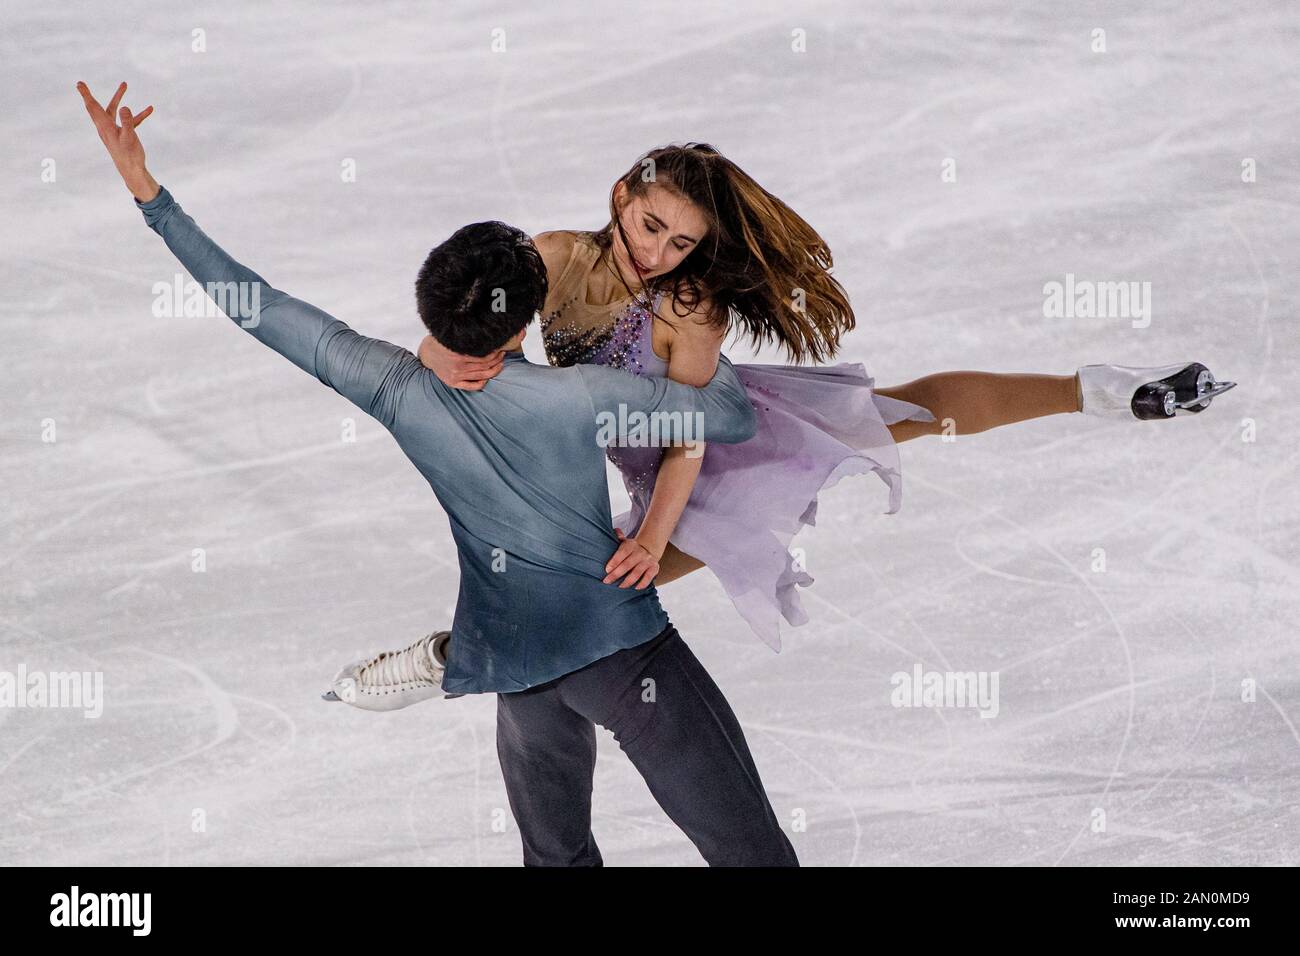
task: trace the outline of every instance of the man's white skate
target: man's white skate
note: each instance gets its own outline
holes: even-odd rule
[[[445,694],[441,686],[445,670],[445,648],[451,634],[446,630],[434,632],[401,651],[383,652],[372,658],[354,661],[341,669],[333,681],[331,690],[322,695],[323,700],[346,702],[362,710],[387,711],[400,709],[431,698],[465,696],[461,694]]]
[[[1170,418],[1178,414],[1196,414],[1208,408],[1212,399],[1236,386],[1236,382],[1218,382],[1204,364],[1191,362],[1148,368],[1096,364],[1082,366],[1077,371],[1082,399],[1081,412],[1103,417],[1130,420],[1153,420]]]

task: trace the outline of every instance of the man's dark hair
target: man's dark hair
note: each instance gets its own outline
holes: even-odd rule
[[[548,286],[546,268],[540,254],[527,233],[498,220],[467,224],[430,252],[419,272],[416,283],[417,310],[429,333],[449,350],[479,358],[495,350],[529,324],[545,302]]]

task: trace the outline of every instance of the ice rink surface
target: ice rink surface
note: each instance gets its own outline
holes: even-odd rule
[[[1061,414],[981,434],[903,444],[904,508],[886,517],[887,489],[875,476],[846,480],[822,495],[818,526],[796,539],[817,582],[802,595],[812,623],[786,630],[779,656],[750,633],[707,570],[661,589],[663,607],[736,708],[773,804],[805,865],[954,864],[1295,864],[1300,858],[1300,493],[1296,388],[1300,170],[1300,9],[1293,4],[977,3],[760,3],[719,7],[701,3],[292,5],[22,4],[4,0],[0,69],[10,101],[0,120],[3,372],[0,388],[0,670],[103,672],[104,712],[0,707],[0,864],[284,864],[519,865],[520,845],[496,760],[494,697],[477,695],[381,716],[318,700],[339,664],[449,625],[458,572],[447,517],[382,427],[220,317],[154,318],[152,286],[180,268],[138,214],[92,129],[73,84],[84,79],[103,103],[127,80],[152,172],[212,237],[270,281],[368,333],[415,347],[414,275],[428,250],[465,222],[500,218],[531,231],[602,226],[610,184],[647,149],[667,142],[710,141],[825,235],[859,318],[839,360],[862,362],[882,387],[945,369],[1069,373],[1084,363],[1155,365],[1195,359],[1240,385],[1201,416],[1132,424]],[[610,736],[601,731],[592,827],[608,865],[703,865]],[[891,706],[891,674],[924,670],[999,673],[999,712]],[[1044,285],[1066,278],[1151,283],[1150,325],[1125,317],[1044,318]],[[783,359],[728,343],[733,361]],[[627,500],[611,470],[615,514]],[[534,327],[527,355],[544,362]]]

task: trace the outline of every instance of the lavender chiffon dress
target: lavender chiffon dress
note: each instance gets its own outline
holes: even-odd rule
[[[734,364],[758,417],[756,436],[741,444],[707,443],[699,476],[670,541],[683,552],[700,560],[712,571],[755,634],[778,653],[781,646],[781,620],[795,627],[809,621],[797,589],[815,582],[790,552],[792,539],[803,527],[815,525],[819,492],[846,476],[875,472],[889,489],[887,515],[901,507],[902,481],[898,449],[886,426],[907,419],[934,421],[933,414],[921,406],[875,394],[874,382],[860,362],[827,366]],[[651,308],[632,302],[617,315],[607,333],[585,341],[599,343],[584,350],[575,339],[575,325],[553,329],[556,312],[542,326],[549,357],[556,356],[619,368],[640,375],[667,376],[667,363],[653,351],[651,334],[658,297]],[[632,506],[613,520],[629,537],[637,533],[649,507],[664,449],[660,447],[610,447],[606,455],[621,472]]]

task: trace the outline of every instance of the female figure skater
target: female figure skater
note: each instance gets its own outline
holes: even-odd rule
[[[1184,362],[1151,369],[1089,364],[1071,375],[950,371],[879,389],[859,362],[824,366],[735,364],[758,415],[758,434],[743,444],[710,447],[702,455],[687,446],[609,448],[607,454],[622,474],[633,506],[614,521],[621,545],[607,566],[606,582],[639,588],[662,585],[707,565],[757,636],[779,652],[779,618],[798,626],[808,621],[796,589],[814,582],[788,551],[794,534],[815,521],[818,493],[847,475],[874,471],[889,487],[889,515],[900,509],[902,488],[897,444],[926,434],[971,434],[1046,415],[1082,412],[1137,421],[1200,412],[1235,383],[1216,383],[1205,365]],[[831,276],[832,256],[825,242],[807,222],[710,145],[694,143],[651,150],[613,184],[609,224],[597,232],[547,231],[534,238],[548,269],[549,289],[540,325],[550,364],[596,363],[701,387],[712,377],[727,333],[746,333],[755,344],[776,342],[797,362],[831,358],[856,319],[841,285]],[[437,630],[409,647],[345,666],[326,699],[343,699],[364,709],[389,710],[442,694],[440,684],[451,633]],[[481,358],[457,355],[426,336],[419,357],[446,385],[481,389],[503,366],[500,352]]]

